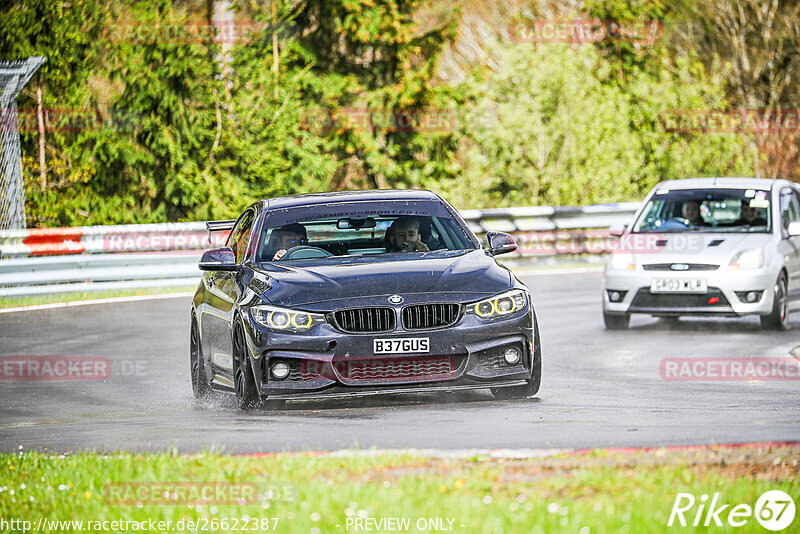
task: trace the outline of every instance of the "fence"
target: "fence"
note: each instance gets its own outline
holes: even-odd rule
[[[46,61],[44,57],[31,57],[27,61],[7,62],[0,62],[0,229],[25,228],[25,213],[24,186],[22,174],[20,139],[17,121],[16,97],[41,65]]]
[[[196,284],[200,275],[197,263],[202,250],[221,245],[227,236],[224,232],[216,232],[210,236],[203,223],[170,223],[162,224],[129,225],[0,231],[0,257],[7,258],[0,261],[0,297],[10,297],[69,292],[82,292],[150,287],[187,286]],[[628,223],[638,207],[638,202],[577,207],[539,207],[475,210],[465,210],[460,213],[478,235],[491,231],[501,231],[513,234],[518,243],[517,257],[543,257],[570,254],[601,254],[609,251],[617,240],[608,233],[608,227]]]

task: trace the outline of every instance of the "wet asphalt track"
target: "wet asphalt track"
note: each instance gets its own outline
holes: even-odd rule
[[[600,313],[601,273],[519,275],[533,290],[543,338],[543,386],[536,399],[496,401],[487,390],[448,396],[427,394],[333,401],[291,402],[279,410],[240,413],[228,397],[202,406],[192,400],[188,372],[189,297],[0,314],[0,356],[95,356],[112,360],[112,377],[99,381],[34,381],[0,380],[0,450],[9,451],[22,447],[50,451],[99,450],[161,450],[173,446],[184,452],[211,449],[232,452],[328,450],[352,447],[478,449],[517,448],[575,448],[609,446],[650,446],[800,439],[800,380],[760,382],[678,382],[662,380],[658,364],[664,357],[790,357],[788,351],[800,343],[800,312],[795,312],[792,330],[784,333],[760,332],[757,319],[683,320],[676,326],[647,317],[634,318],[629,332],[605,332]]]

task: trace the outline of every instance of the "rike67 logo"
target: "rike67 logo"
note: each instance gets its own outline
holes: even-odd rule
[[[689,526],[698,527],[721,526],[740,527],[746,525],[754,517],[762,527],[771,531],[780,531],[785,529],[793,523],[796,512],[795,504],[792,498],[785,492],[778,490],[770,490],[759,496],[753,508],[748,504],[735,504],[723,503],[720,497],[720,493],[714,493],[710,502],[707,494],[702,494],[698,500],[691,493],[678,493],[674,502],[668,521],[667,526]]]

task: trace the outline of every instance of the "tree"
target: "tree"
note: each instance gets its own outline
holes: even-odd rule
[[[583,204],[637,199],[661,179],[745,171],[749,162],[740,142],[735,136],[689,136],[668,133],[651,125],[664,110],[695,106],[720,105],[721,92],[686,64],[677,64],[677,75],[665,71],[657,75],[632,70],[627,80],[625,92],[617,83],[606,83],[608,72],[615,67],[592,46],[518,44],[496,54],[499,64],[496,72],[478,71],[471,82],[473,96],[472,118],[465,123],[463,133],[470,142],[463,168],[464,179],[447,183],[447,193],[460,206],[555,204]]]
[[[77,0],[67,3],[44,0],[9,1],[0,6],[0,58],[11,60],[37,55],[45,56],[47,60],[19,99],[23,160],[29,223],[34,226],[80,220],[82,209],[77,203],[59,200],[69,192],[92,179],[94,169],[84,148],[88,127],[95,127],[103,118],[102,103],[90,87],[90,79],[98,62],[98,42],[105,26],[106,11],[101,3],[91,0]],[[40,159],[28,155],[38,153],[40,138],[37,125],[37,93],[41,94],[41,102],[46,138],[44,168]]]
[[[757,176],[800,178],[800,138],[795,125],[785,128],[780,125],[782,111],[791,110],[796,122],[797,103],[800,96],[800,85],[797,80],[797,73],[800,68],[800,3],[795,0],[696,0],[680,2],[681,21],[678,44],[682,49],[697,50],[709,65],[720,60],[727,66],[725,78],[732,106],[739,109],[760,111],[777,118],[778,126],[772,131],[751,131],[748,136],[760,155],[756,169]]]

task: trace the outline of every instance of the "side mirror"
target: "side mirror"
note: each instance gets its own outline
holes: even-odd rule
[[[499,232],[491,232],[491,231],[486,234],[489,248],[487,249],[492,256],[513,252],[517,250],[517,245],[513,237],[507,233]]]
[[[800,236],[800,222],[794,221],[796,222],[790,222],[787,228],[787,231],[790,237]]]
[[[621,237],[627,229],[629,225],[621,224],[618,224],[610,226],[609,231],[610,236],[615,237]]]
[[[227,246],[209,250],[204,252],[199,263],[199,268],[204,271],[238,271],[238,265],[236,264],[235,255],[231,248]]]

